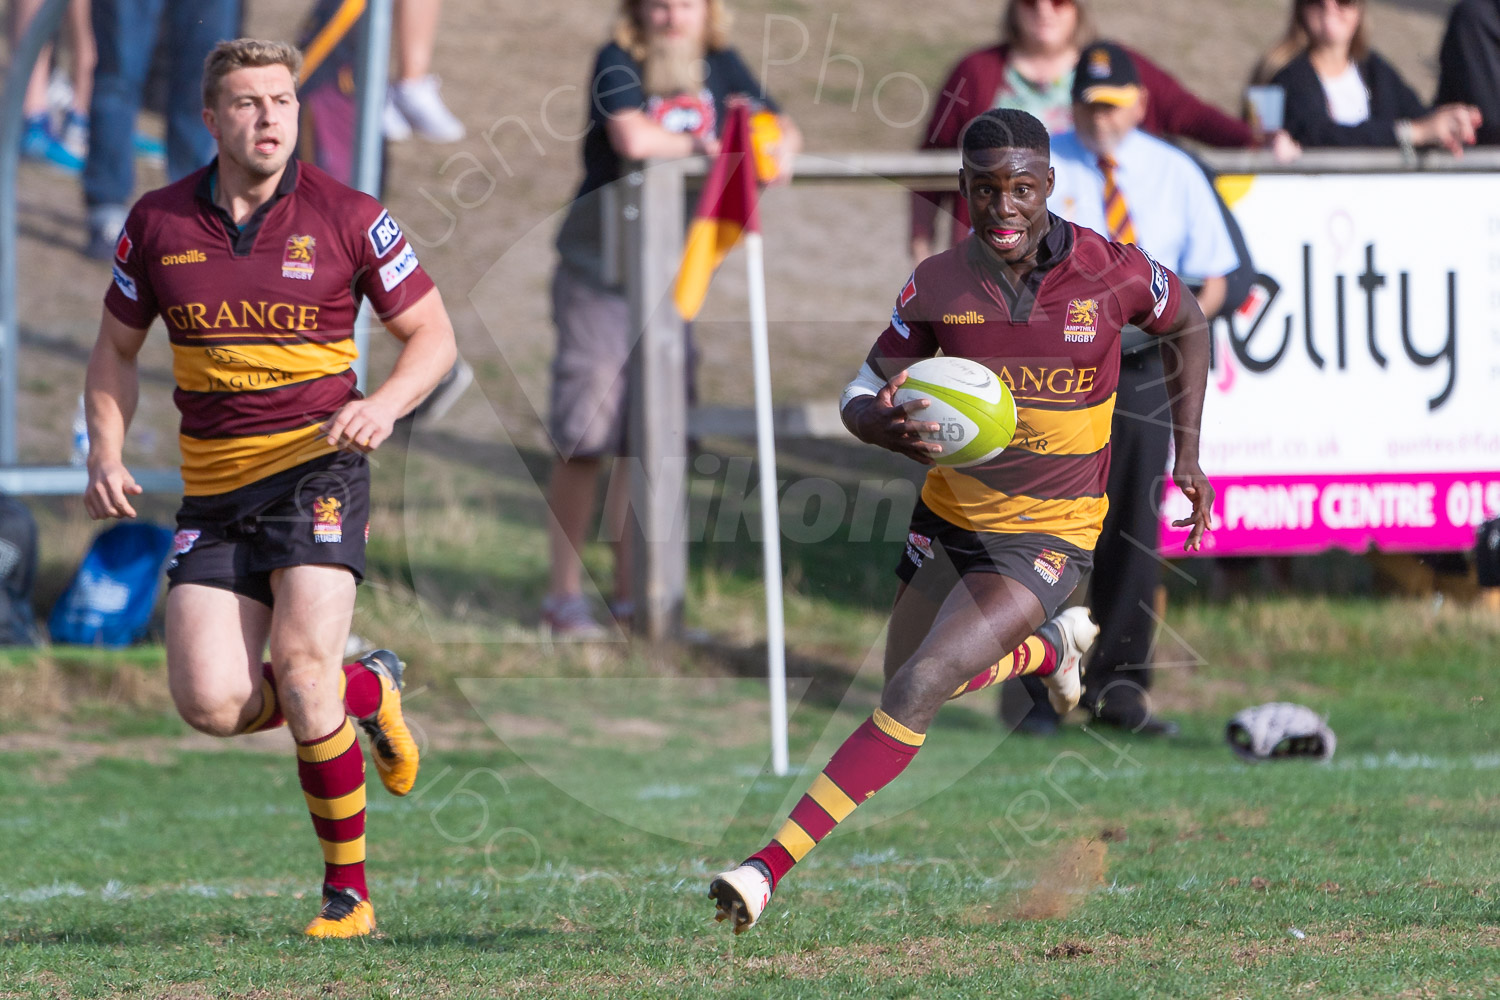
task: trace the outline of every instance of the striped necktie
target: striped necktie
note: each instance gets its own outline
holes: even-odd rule
[[[1124,197],[1116,183],[1114,171],[1118,164],[1111,156],[1101,156],[1098,161],[1098,165],[1103,175],[1105,212],[1109,238],[1112,242],[1134,244],[1137,240],[1132,220]]]

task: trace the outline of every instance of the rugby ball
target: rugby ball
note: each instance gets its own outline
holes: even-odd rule
[[[938,465],[957,468],[973,467],[991,460],[1008,446],[1013,439],[1017,418],[1015,402],[1007,386],[985,365],[964,358],[940,356],[916,362],[907,369],[907,379],[896,391],[893,401],[899,405],[912,400],[927,399],[931,405],[913,415],[915,419],[938,423],[937,433],[922,435],[925,439],[943,445],[943,452],[932,456]]]

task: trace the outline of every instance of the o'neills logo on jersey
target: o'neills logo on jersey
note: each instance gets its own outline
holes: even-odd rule
[[[960,325],[969,324],[979,324],[985,322],[985,318],[977,310],[969,310],[963,313],[953,314],[944,314],[941,321],[947,324],[956,324]]]
[[[1092,342],[1096,336],[1099,313],[1099,305],[1096,299],[1072,299],[1068,305],[1064,328],[1064,342]]]
[[[1034,570],[1050,585],[1057,585],[1065,568],[1068,558],[1067,554],[1048,549],[1043,549],[1034,561]]]
[[[288,238],[282,263],[282,277],[304,280],[309,280],[313,277],[315,264],[316,240],[312,235],[293,235]]]
[[[996,373],[1014,395],[1046,391],[1059,394],[1086,393],[1093,388],[1098,372],[1098,367],[1078,368],[1056,368],[1021,366],[1001,366]]]
[[[201,263],[205,262],[209,259],[201,250],[192,249],[183,253],[163,255],[160,259],[161,264],[169,266],[173,265]]]

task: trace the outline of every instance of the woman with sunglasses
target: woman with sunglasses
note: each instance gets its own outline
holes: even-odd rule
[[[1026,111],[1042,121],[1052,135],[1072,130],[1072,84],[1081,49],[1094,40],[1094,27],[1084,0],[1009,0],[1001,21],[1001,43],[969,53],[958,62],[942,87],[924,137],[922,149],[957,149],[965,125],[989,108],[1009,108]],[[1209,146],[1238,148],[1257,145],[1261,138],[1248,125],[1198,99],[1170,75],[1137,52],[1129,52],[1148,97],[1142,129],[1154,135],[1190,138]],[[911,247],[914,259],[922,260],[933,251],[940,206],[956,217],[954,235],[962,235],[968,227],[965,205],[950,192],[916,192],[912,201]],[[1274,146],[1279,158],[1289,159],[1297,153],[1290,139],[1281,134]]]
[[[1474,145],[1481,115],[1475,106],[1453,103],[1430,110],[1390,64],[1370,47],[1363,0],[1293,0],[1290,24],[1284,39],[1264,56],[1253,81],[1281,86],[1285,91],[1285,127],[1297,141],[1308,147],[1350,146],[1393,147],[1442,146],[1459,156],[1464,146]]]

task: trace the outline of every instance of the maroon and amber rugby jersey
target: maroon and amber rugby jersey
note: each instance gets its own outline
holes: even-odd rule
[[[375,199],[339,183],[315,167],[290,161],[274,196],[240,227],[213,200],[217,163],[144,196],[134,205],[117,244],[106,308],[126,326],[146,330],[158,315],[165,322],[173,354],[185,494],[206,495],[225,493],[332,451],[318,428],[346,402],[359,397],[350,365],[358,353],[351,335],[361,301],[367,297],[382,320],[398,315],[434,287],[400,228]]]
[[[1110,433],[1119,370],[1121,326],[1132,323],[1150,332],[1161,332],[1176,318],[1183,290],[1176,276],[1134,246],[1110,243],[1102,236],[1054,217],[1036,268],[1018,288],[971,234],[953,248],[921,262],[898,296],[891,322],[872,351],[887,378],[914,361],[939,353],[976,360],[989,366],[1014,394],[1019,415],[1014,442],[990,463],[961,470],[937,467],[929,472],[921,497],[928,507],[950,522],[973,531],[1046,533],[1088,550],[1094,547],[1105,515]]]

